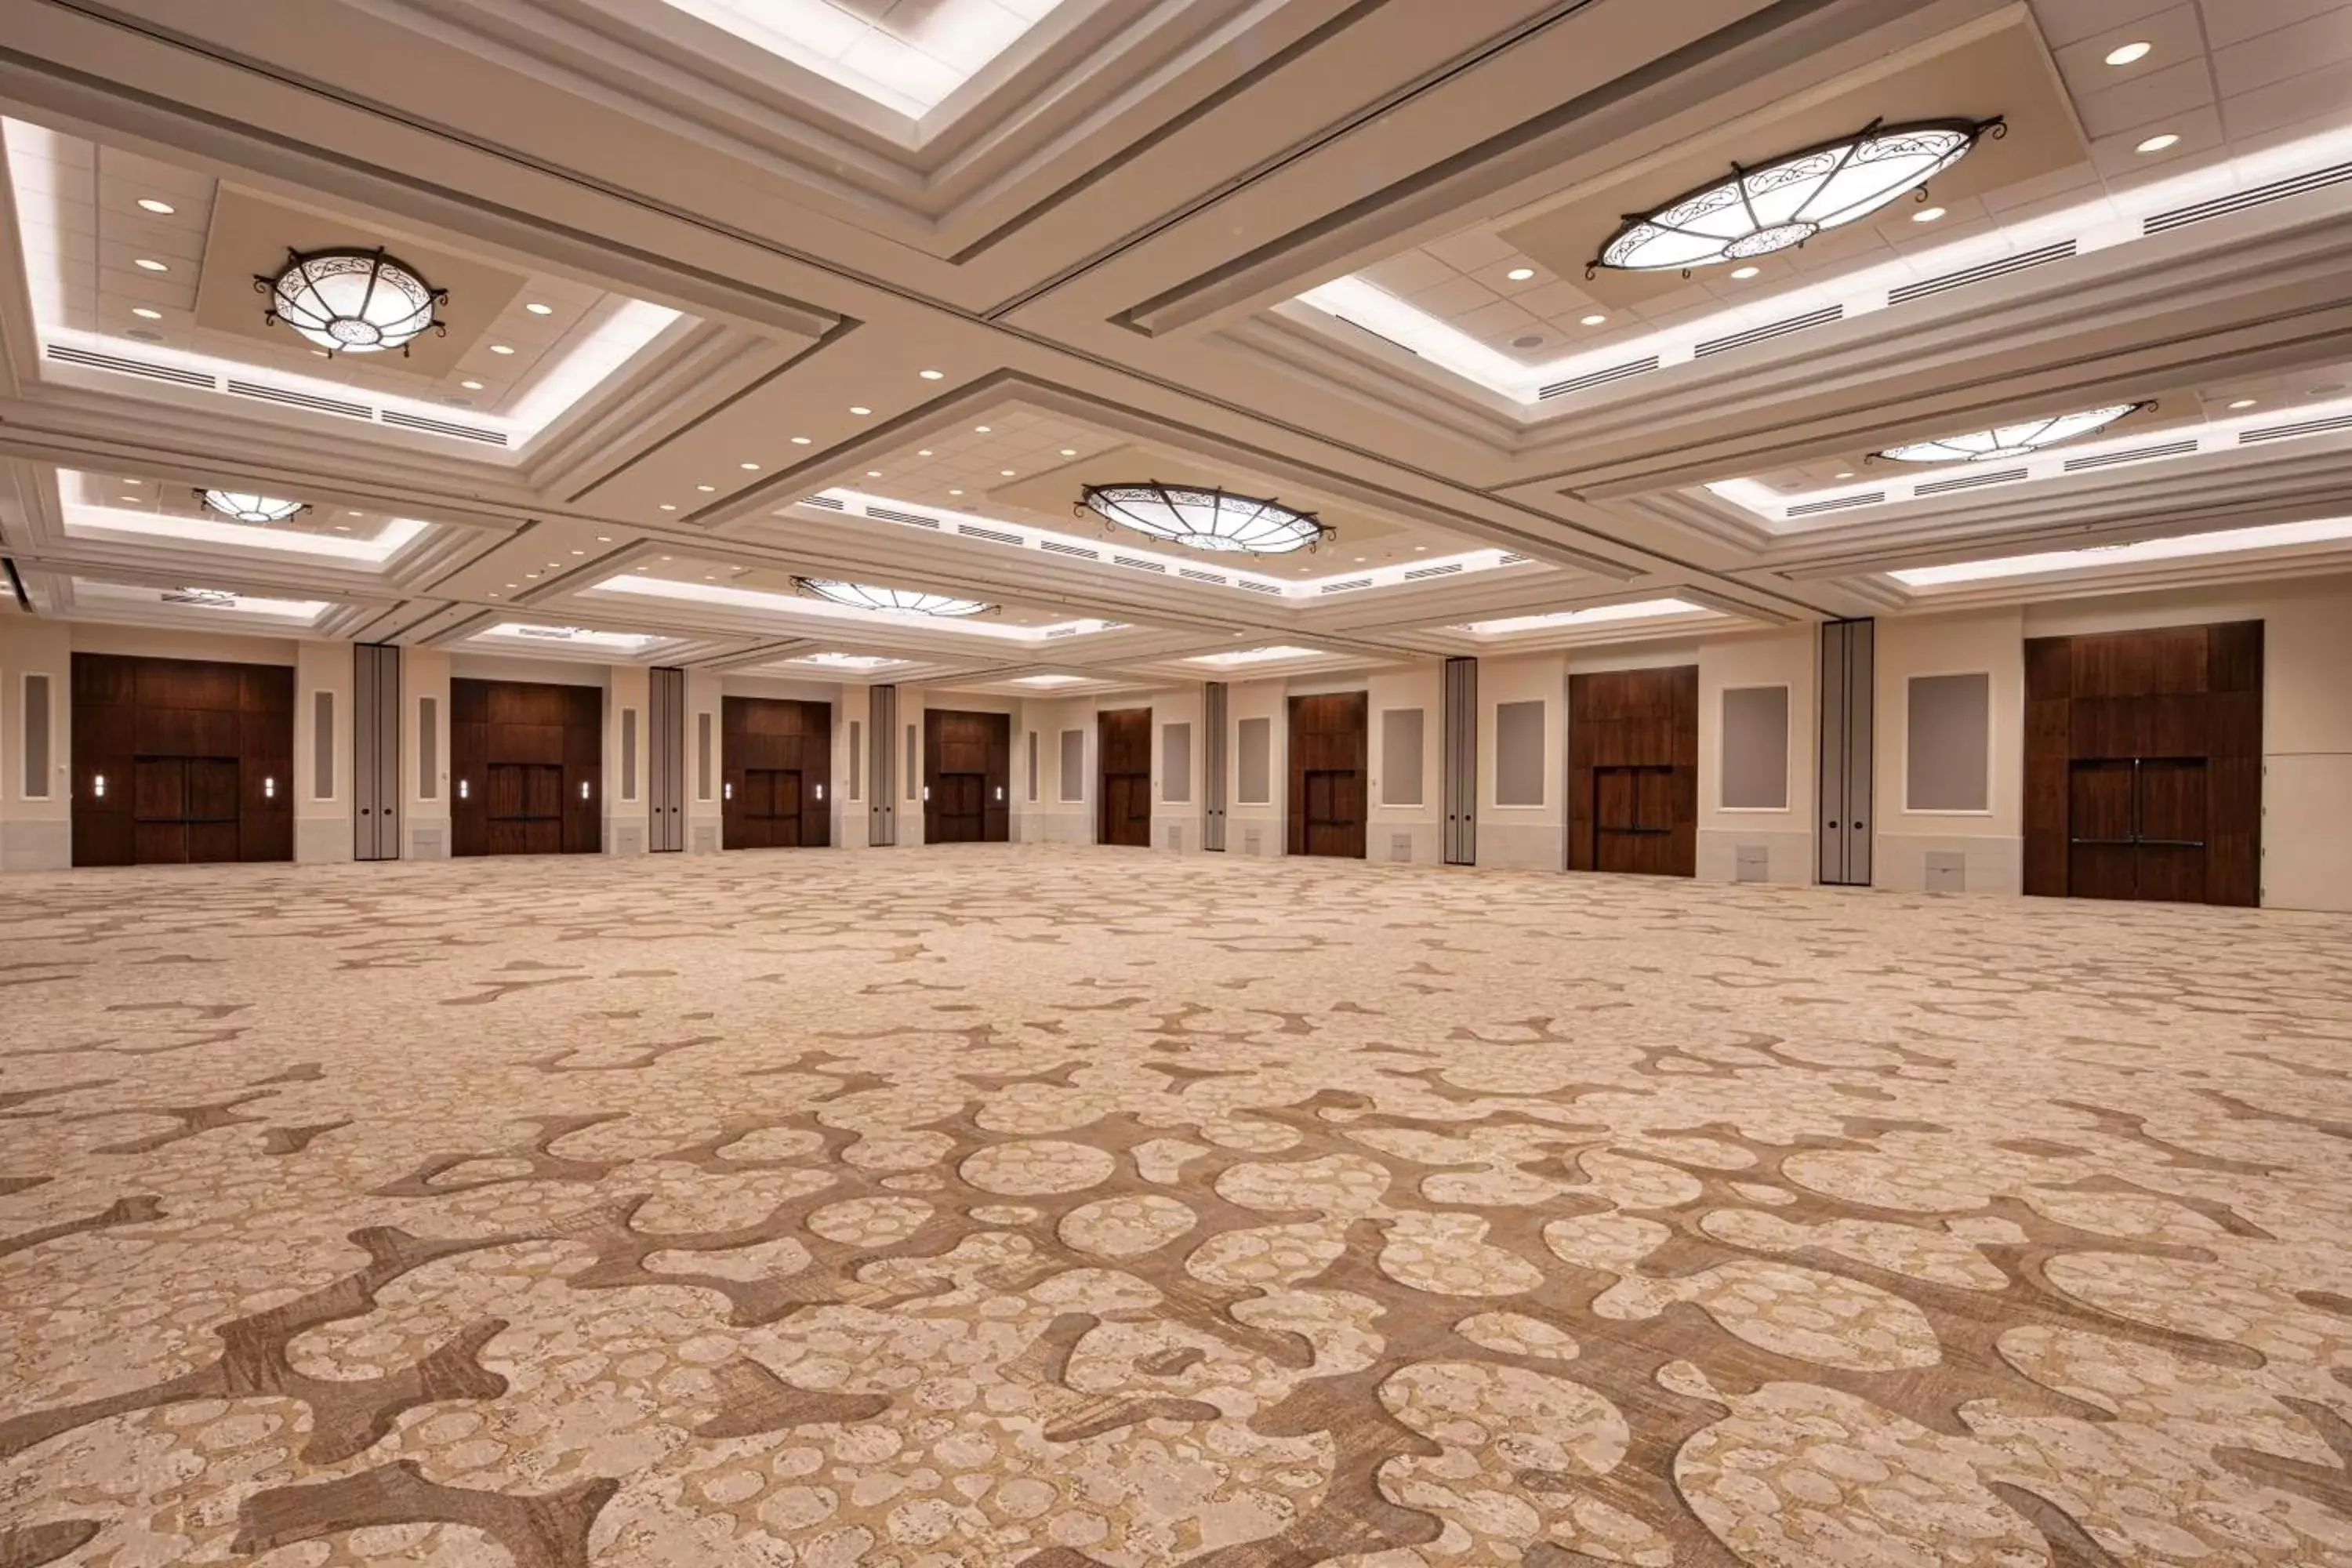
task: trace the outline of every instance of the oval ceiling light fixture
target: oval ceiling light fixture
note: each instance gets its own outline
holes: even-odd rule
[[[1221,489],[1152,482],[1085,486],[1077,514],[1092,513],[1157,540],[1202,550],[1278,555],[1316,547],[1337,531],[1312,514],[1286,507],[1275,501],[1233,494]]]
[[[2089,436],[2127,416],[2156,407],[2154,401],[2145,401],[2061,415],[1935,440],[1890,447],[1874,456],[1908,463],[1979,462],[2024,457],[2041,449]]]
[[[914,614],[938,617],[961,617],[992,611],[998,607],[986,603],[940,594],[843,581],[794,577],[794,585],[803,594],[845,605],[867,610]]]
[[[446,334],[446,328],[434,312],[447,300],[447,290],[432,288],[411,268],[378,250],[338,249],[304,253],[289,249],[287,264],[274,276],[257,276],[254,287],[270,298],[265,321],[289,325],[308,342],[327,352],[373,353],[397,348],[405,354],[408,343],[429,330]]]
[[[233,492],[218,489],[204,489],[197,492],[204,505],[213,511],[245,523],[264,525],[283,521],[306,510],[309,503],[249,492]]]
[[[1801,245],[1820,233],[1859,220],[1924,184],[1967,155],[1982,139],[2005,134],[2005,123],[1997,117],[1989,121],[1935,120],[1888,126],[1875,121],[1859,132],[1748,167],[1734,162],[1732,178],[1711,183],[1647,213],[1629,216],[1588,268],[1588,278],[1605,268],[1641,271],[1674,270],[1757,258]]]

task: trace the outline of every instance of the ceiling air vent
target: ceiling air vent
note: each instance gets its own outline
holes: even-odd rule
[[[1132,569],[1161,574],[1166,574],[1167,566],[1161,563],[1120,555],[1114,555],[1111,559],[1115,564]]]
[[[2152,216],[2143,221],[2143,235],[2153,236],[2352,180],[2352,163],[2347,163]]]
[[[1099,552],[1088,547],[1067,543],[1049,539],[1039,541],[1039,548],[1043,551],[1087,559],[1100,559]]]
[[[961,535],[1018,547],[1024,542],[1021,535],[967,523],[959,524],[956,531]]]
[[[2070,239],[1896,288],[1888,293],[1890,306],[1929,297],[2052,262],[2070,258],[2078,253],[2075,240]]]
[[[1074,626],[1047,627],[1044,636],[1048,638],[1065,637],[1077,635],[1078,628]]]
[[[363,419],[373,418],[373,410],[367,405],[321,396],[231,378],[226,384],[226,389],[232,394],[307,410]]]
[[[509,445],[507,433],[494,429],[415,416],[387,409],[381,413],[383,424],[502,447]]]
[[[2062,467],[2064,473],[2087,471],[2137,462],[2193,454],[2198,448],[2198,441],[2192,438],[2106,453],[2088,455],[2066,459]]]
[[[1538,391],[1538,400],[1546,400],[1658,370],[1660,363],[1659,357],[1654,353],[1640,360],[1597,371],[1544,386]]]
[[[216,380],[210,374],[52,343],[46,346],[47,358],[58,363],[133,375],[180,385],[210,390],[216,390]]]
[[[1367,588],[1372,586],[1372,578],[1365,577],[1325,584],[1318,588],[1318,594],[1327,595]]]
[[[2322,434],[2352,430],[2352,415],[2346,415],[2241,431],[2238,440],[2241,447]]]
[[[1802,331],[1840,321],[1845,317],[1843,304],[1833,304],[1821,310],[1737,333],[1698,342],[1694,351],[1694,358],[1704,358]]]
[[[1179,575],[1186,580],[1221,584],[1227,583],[1228,579],[1220,574],[1192,568],[1179,567]]]
[[[1952,479],[1919,483],[1914,487],[1913,495],[1918,497],[1936,495],[2021,480],[2027,477],[2027,470],[2021,468],[1986,473],[1969,474]]]
[[[843,501],[837,499],[820,495],[812,495],[802,498],[801,504],[839,511],[846,510]],[[903,520],[910,521],[917,521],[911,518]]]
[[[1242,590],[1278,595],[1283,592],[1282,587],[1278,584],[1242,579],[1234,582],[1233,585]]]
[[[1497,566],[1523,563],[1530,560],[1528,555],[1517,553],[1507,553],[1500,556],[1496,563]]]
[[[1461,563],[1452,563],[1409,570],[1404,575],[1404,581],[1417,581],[1456,574],[1463,570]]]
[[[1860,507],[1882,504],[1887,500],[1885,490],[1874,490],[1791,505],[1787,509],[1786,516],[1792,519]]]
[[[938,520],[926,515],[913,513],[878,506],[867,505],[864,512],[868,518],[907,525],[937,529],[940,526]]]

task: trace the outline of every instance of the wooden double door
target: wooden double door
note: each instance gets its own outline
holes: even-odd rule
[[[1347,692],[1291,697],[1288,713],[1288,854],[1364,859],[1367,851],[1368,692]]]
[[[595,853],[602,849],[603,689],[593,687],[458,679],[451,682],[451,847],[454,856]]]
[[[74,763],[72,861],[77,866],[291,860],[292,857],[294,672],[290,667],[77,654],[72,658]]]
[[[812,847],[830,845],[830,803],[827,798],[833,762],[833,713],[830,702],[723,697],[721,721],[725,769],[721,793],[723,845],[727,849]]]
[[[1697,667],[1599,672],[1570,676],[1569,743],[1569,869],[1695,877],[1697,804]]]
[[[1151,823],[1151,709],[1105,710],[1098,714],[1098,808],[1097,842],[1106,845],[1150,847]]]
[[[1011,722],[1009,714],[927,709],[924,725],[924,839],[925,843],[1009,842]]]
[[[2263,623],[2244,622],[2028,640],[2026,645],[2025,839],[2024,889],[2028,894],[2252,906],[2259,899],[2263,671]]]

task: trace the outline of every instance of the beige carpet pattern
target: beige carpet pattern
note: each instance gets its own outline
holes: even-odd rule
[[[2352,1565],[2352,921],[2323,917],[1001,847],[880,852],[85,873],[0,880],[0,1566],[194,1563],[925,1568],[1529,1564]]]

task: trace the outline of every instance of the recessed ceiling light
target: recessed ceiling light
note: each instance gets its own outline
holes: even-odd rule
[[[960,489],[950,489],[947,493],[951,497],[961,497],[964,492]]]
[[[877,479],[882,477],[880,470],[866,470],[866,477],[872,479]]]
[[[169,265],[163,261],[147,258],[134,258],[134,265],[141,269],[160,273],[169,271]]]
[[[354,510],[347,510],[346,515],[354,518],[358,518],[363,515],[361,511]]]
[[[586,551],[580,549],[573,549],[569,552],[574,556],[584,556]]]
[[[707,484],[698,484],[697,490],[703,493],[715,493],[716,486]]]
[[[811,444],[811,438],[805,436],[794,436],[790,438],[792,444],[805,446]]]
[[[931,381],[936,381],[943,378],[944,373],[935,369],[924,369],[919,372],[920,378]]]
[[[478,380],[467,379],[460,382],[461,386],[467,390],[483,390],[484,384]]]
[[[2229,403],[2228,407],[2232,410],[2249,408],[2256,405],[2256,400],[2252,398],[2240,398]]]
[[[1509,270],[1506,275],[1507,279],[1513,281],[1525,281],[1535,278],[1535,268],[1521,267]]]
[[[536,571],[526,573],[525,575],[526,579],[536,579],[541,574]]]
[[[489,344],[489,350],[492,353],[504,356],[513,354],[516,351],[509,345],[499,343]]]
[[[1356,563],[1363,563],[1370,558],[1360,555],[1352,558]]]
[[[675,503],[661,503],[659,510],[666,511],[674,511],[678,509]]]
[[[1065,458],[1074,458],[1078,454],[1076,448],[1060,448],[1059,455]]]
[[[1608,319],[1604,313],[1595,312],[1585,315],[1580,319],[1581,324],[1588,326],[1595,326],[1602,323]]]
[[[1761,268],[1751,265],[1734,269],[1730,274],[1733,279],[1742,280],[1752,279],[1759,274]]]
[[[2112,67],[2122,67],[2135,63],[2147,56],[2152,51],[2152,45],[2147,41],[2135,41],[2122,45],[2105,55],[2105,63]]]
[[[595,536],[597,542],[612,542],[612,536],[601,535]]]
[[[1839,479],[1849,479],[1854,477],[1853,470],[1838,470],[1834,477]]]
[[[991,433],[992,427],[983,425],[974,426],[975,433],[983,434]]]
[[[738,465],[742,470],[754,472],[759,471],[761,465],[755,462],[744,461]]]
[[[1941,206],[1928,206],[1920,209],[1913,214],[1912,221],[1916,223],[1929,223],[1938,220],[1947,215],[1947,209]]]
[[[932,449],[919,449],[918,456],[924,458],[929,458],[934,455]]]
[[[157,198],[146,197],[138,199],[137,205],[149,212],[161,215],[170,215],[175,212],[175,207],[171,204]]]
[[[542,302],[533,301],[527,303],[525,308],[530,312],[536,315],[544,316],[552,314],[553,308]]]
[[[498,599],[501,597],[501,595],[495,593],[489,593],[487,596],[491,599]]]
[[[334,525],[334,531],[349,532],[350,529],[348,525]]]
[[[2158,153],[2170,148],[2178,143],[2181,138],[2177,134],[2168,132],[2152,136],[2139,142],[2135,151],[2144,154]]]
[[[161,320],[161,311],[144,307],[134,307],[131,312],[134,316],[143,320],[152,321]]]
[[[1426,552],[1427,546],[1417,544],[1412,548],[1417,552]]]
[[[1014,477],[1016,471],[1010,469],[1000,469],[1000,476],[1008,478]]]
[[[869,407],[863,405],[851,405],[848,410],[853,416],[870,416],[872,411]]]

